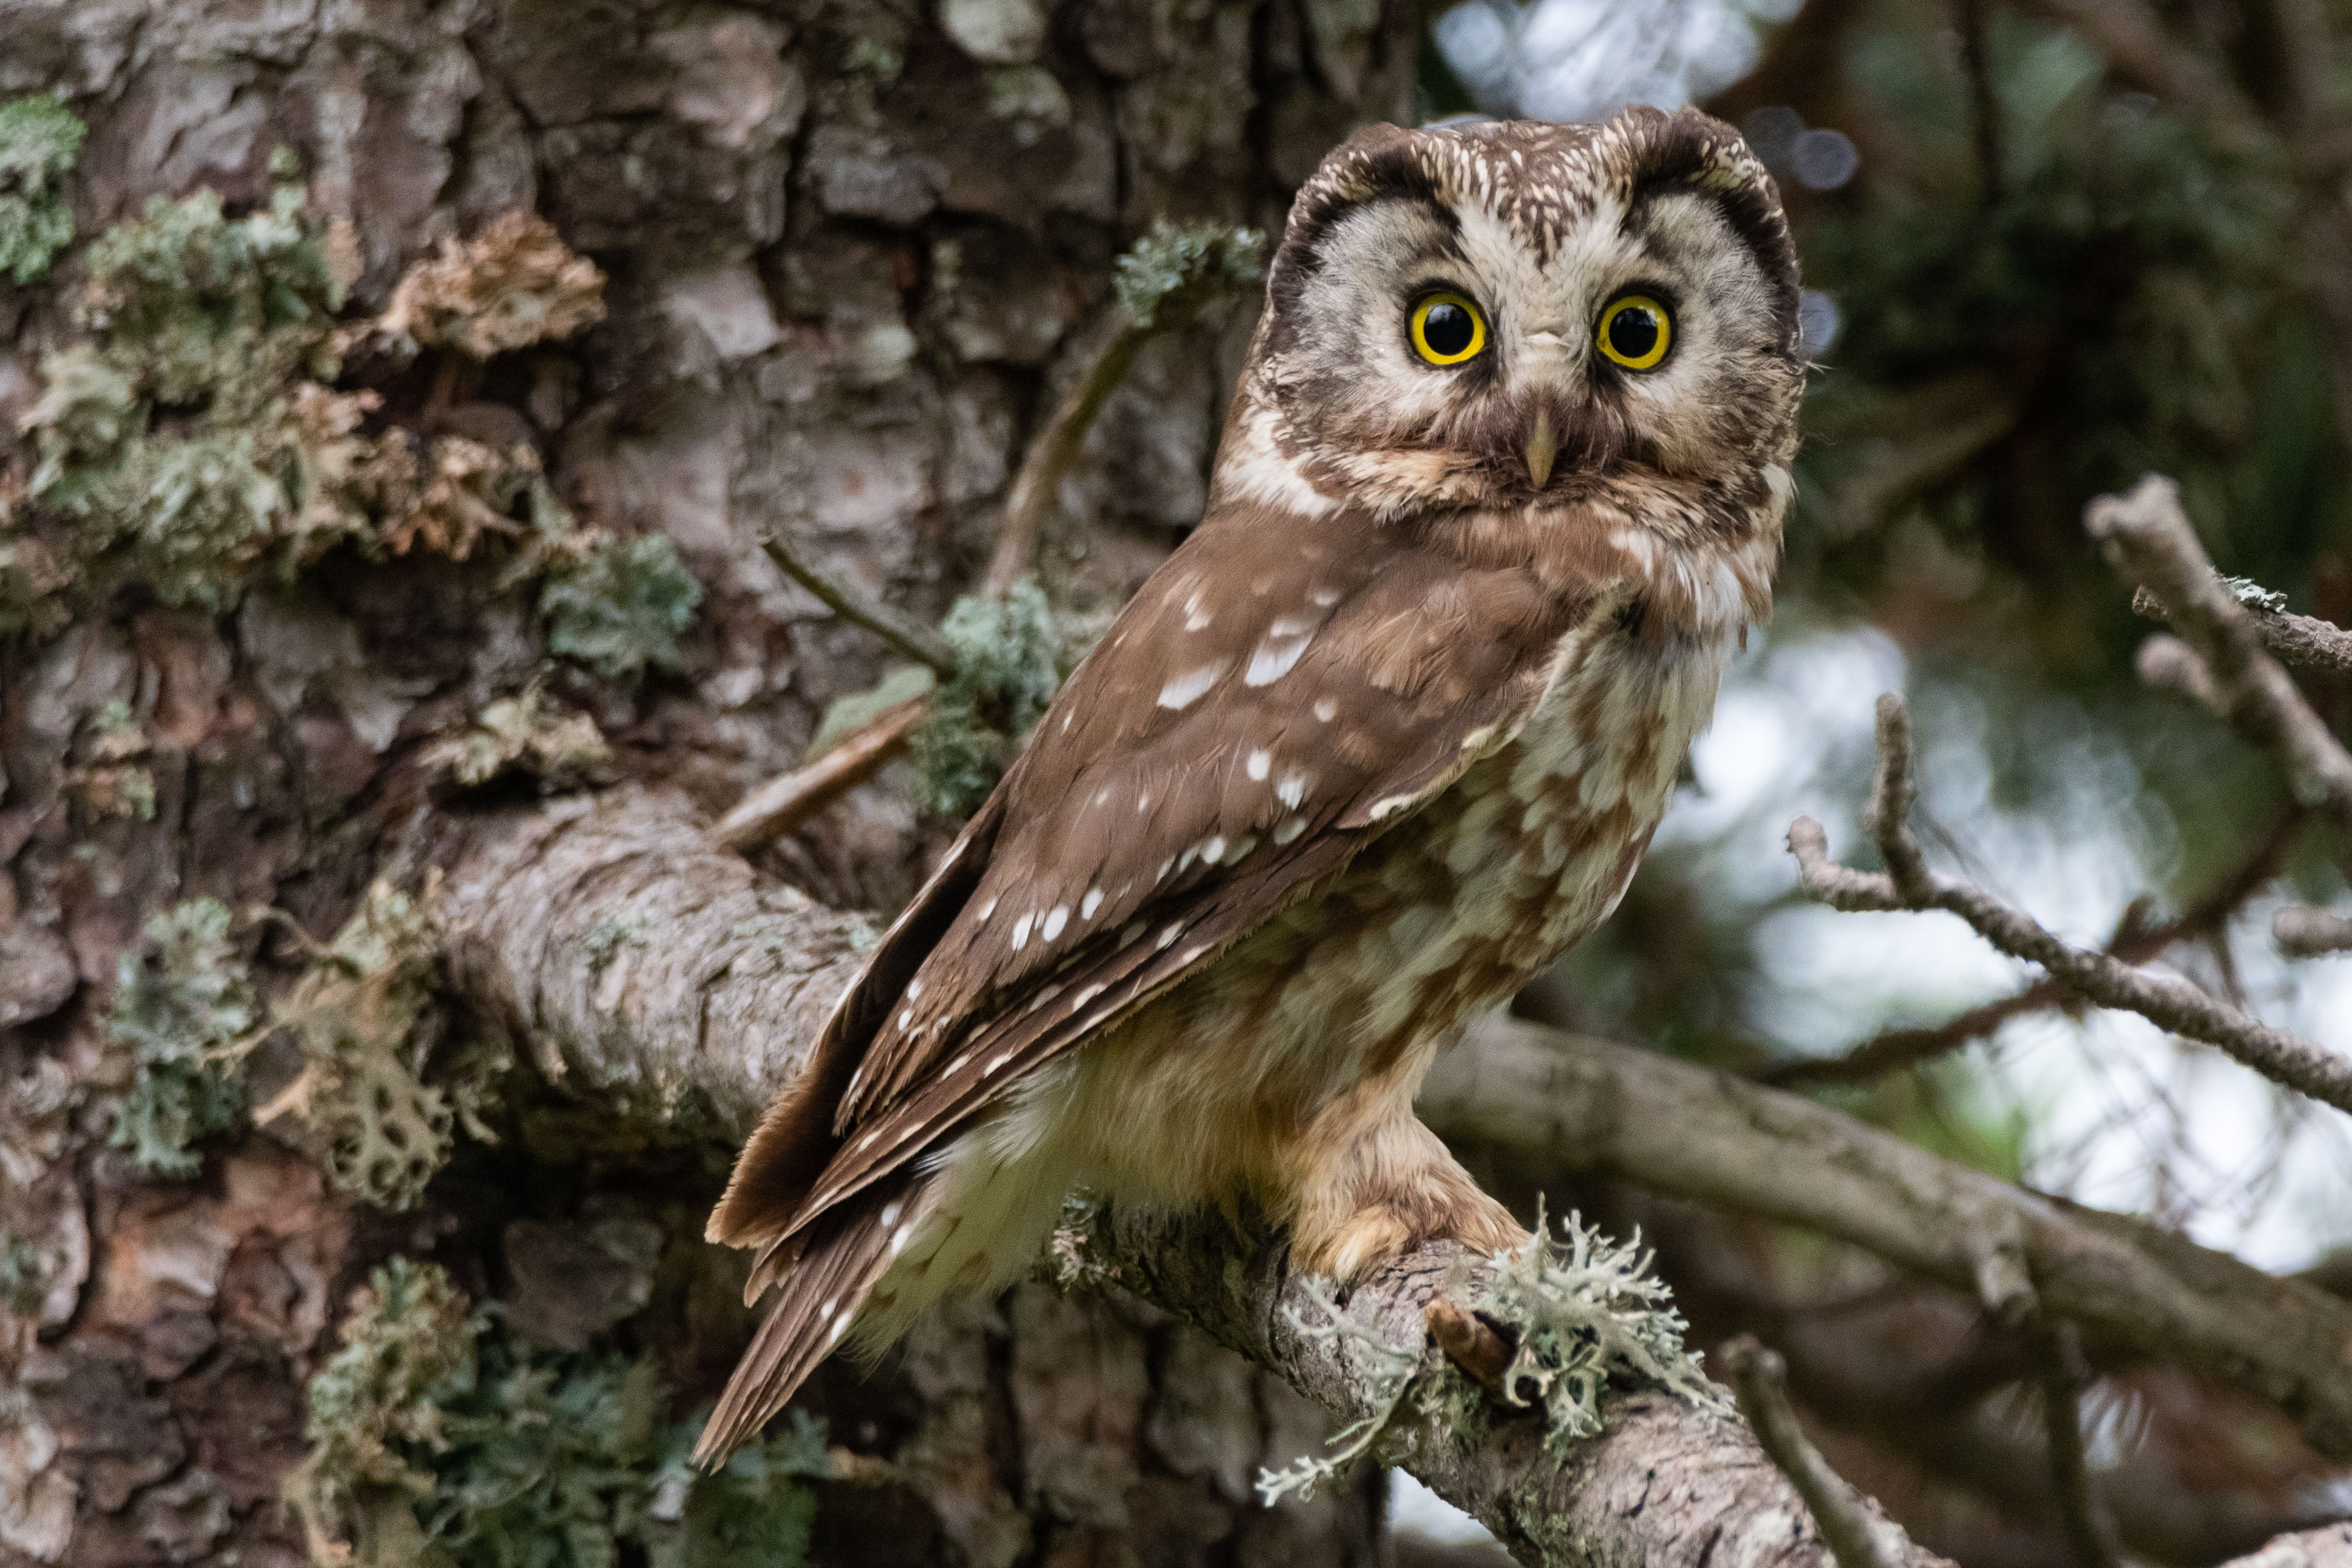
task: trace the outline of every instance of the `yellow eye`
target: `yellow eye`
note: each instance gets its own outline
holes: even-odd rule
[[[1482,315],[1475,304],[1458,293],[1441,291],[1426,296],[1416,304],[1411,316],[1411,337],[1414,348],[1426,362],[1440,367],[1457,365],[1476,357],[1486,346],[1486,328]]]
[[[1626,295],[1612,301],[1603,309],[1596,333],[1596,343],[1604,356],[1617,364],[1632,370],[1645,371],[1657,366],[1666,355],[1673,339],[1670,314],[1661,303],[1646,296]]]

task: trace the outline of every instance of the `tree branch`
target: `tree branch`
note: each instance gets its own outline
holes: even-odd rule
[[[2113,1526],[2090,1475],[2081,1427],[2080,1393],[2088,1376],[2078,1325],[2063,1320],[2033,1324],[2028,1336],[2034,1348],[2042,1396],[2045,1442],[2069,1545],[2078,1568],[2119,1568]]]
[[[2324,620],[2249,603],[2241,599],[2267,652],[2283,664],[2292,667],[2315,668],[2340,674],[2352,674],[2352,632]],[[2171,623],[2173,615],[2155,591],[2142,586],[2135,590],[2132,609],[2142,617]]]
[[[1802,1496],[1841,1568],[1889,1568],[1890,1556],[1879,1538],[1886,1523],[1873,1515],[1861,1494],[1834,1471],[1801,1430],[1786,1392],[1786,1365],[1781,1357],[1749,1335],[1742,1335],[1723,1346],[1723,1355],[1742,1410],[1762,1447]]]
[[[2047,977],[2008,996],[1974,1007],[1936,1026],[1888,1029],[1839,1056],[1783,1061],[1755,1074],[1757,1081],[1785,1088],[1806,1083],[1860,1082],[1928,1061],[1990,1033],[2011,1018],[2076,1001],[2078,993]],[[2291,803],[2280,812],[2244,856],[2175,918],[2152,927],[2137,925],[2128,912],[2105,950],[2121,962],[2137,965],[2158,956],[2177,943],[2209,936],[2222,929],[2238,910],[2279,872],[2307,816],[2303,809]]]
[[[806,1049],[871,939],[865,921],[823,909],[795,892],[761,885],[746,863],[712,847],[682,797],[627,788],[538,809],[433,817],[405,858],[447,868],[440,915],[453,982],[478,1010],[518,1032],[551,1082],[688,1136],[740,1137],[804,1063]],[[1547,1448],[1542,1423],[1502,1416],[1477,1432],[1421,1429],[1407,1466],[1442,1495],[1480,1518],[1531,1565],[1640,1560],[1657,1568],[1696,1568],[1727,1535],[1750,1542],[1740,1561],[1764,1568],[1814,1568],[1822,1552],[1790,1491],[1739,1424],[1661,1395],[1614,1396],[1607,1431],[1557,1460]],[[1112,1213],[1098,1218],[1089,1238],[1089,1267],[1216,1335],[1345,1417],[1369,1413],[1372,1390],[1341,1342],[1297,1333],[1280,1307],[1309,1302],[1279,1236],[1242,1229],[1217,1217]],[[1385,1268],[1352,1293],[1349,1312],[1394,1343],[1420,1343],[1427,1309],[1461,1259],[1455,1249],[1432,1247]],[[1904,1542],[1899,1568],[1924,1568],[1941,1560]],[[617,943],[591,936],[618,929],[644,934]]]
[[[2352,1112],[2352,1062],[2284,1030],[2263,1023],[2220,1001],[2182,977],[2142,971],[2114,957],[2065,944],[2023,912],[2006,905],[1973,884],[1931,873],[1906,822],[1911,798],[1907,719],[1900,698],[1889,693],[1878,704],[1879,767],[1865,821],[1889,870],[1883,873],[1855,871],[1829,860],[1824,831],[1811,817],[1799,817],[1790,828],[1789,841],[1806,893],[1843,911],[1946,911],[1958,915],[1998,949],[2042,966],[2059,980],[2100,1005],[2137,1013],[2168,1030],[2210,1044],[2264,1076],[2343,1111]]]
[[[2339,834],[2339,856],[2352,856],[2352,758],[2305,702],[2289,676],[2267,653],[2263,630],[2213,569],[2180,506],[2177,487],[2168,479],[2150,474],[2124,497],[2098,497],[2085,509],[2085,527],[2123,576],[2157,597],[2202,675],[2184,671],[2184,682],[2251,743],[2274,753],[2286,768],[2297,797],[2325,815]]]
[[[1650,1190],[1811,1229],[1862,1248],[1907,1270],[1981,1300],[1985,1278],[2008,1275],[2027,1285],[2042,1311],[2080,1322],[2100,1346],[2169,1362],[2241,1387],[2284,1409],[2320,1453],[2352,1461],[2352,1306],[2305,1281],[2275,1277],[2142,1222],[2028,1193],[1800,1097],[1631,1048],[1496,1017],[1482,1020],[1430,1073],[1417,1105],[1428,1125],[1460,1148],[1498,1148],[1550,1166],[1607,1173]]]

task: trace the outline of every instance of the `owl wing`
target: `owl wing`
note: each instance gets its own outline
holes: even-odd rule
[[[754,1290],[791,1260],[790,1242],[815,1215],[907,1163],[1044,1062],[1153,998],[1342,866],[1369,841],[1517,731],[1549,684],[1559,642],[1591,602],[1565,602],[1522,564],[1475,568],[1409,524],[1246,507],[1213,515],[1152,577],[1058,695],[1019,760],[883,942],[833,1015],[799,1090],[781,1100],[746,1150],[709,1228],[712,1239],[763,1248]]]

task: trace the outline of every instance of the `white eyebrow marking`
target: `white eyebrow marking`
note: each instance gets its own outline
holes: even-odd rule
[[[1055,907],[1045,916],[1041,932],[1042,938],[1048,942],[1056,939],[1066,925],[1069,910],[1066,904]]]
[[[1328,697],[1318,699],[1314,705],[1312,711],[1318,721],[1329,723],[1336,716],[1338,707],[1335,700]]]
[[[1011,943],[1012,949],[1016,952],[1024,948],[1034,915],[1024,914],[1015,925]]]
[[[1253,780],[1263,780],[1268,776],[1271,759],[1269,750],[1261,748],[1250,752],[1245,760],[1247,776]]]
[[[1084,896],[1080,907],[1080,918],[1090,921],[1102,904],[1103,895],[1099,888],[1090,888]]]
[[[1181,711],[1208,691],[1224,672],[1227,661],[1218,660],[1171,679],[1163,686],[1157,699],[1157,706]]]

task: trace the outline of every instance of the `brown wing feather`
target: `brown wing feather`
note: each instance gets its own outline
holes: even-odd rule
[[[829,1207],[900,1168],[1038,1065],[1150,999],[1342,865],[1372,836],[1515,730],[1544,690],[1558,639],[1591,601],[1543,584],[1519,559],[1466,564],[1458,547],[1343,512],[1319,518],[1255,509],[1213,516],[1149,581],[1063,691],[948,867],[901,919],[829,1023],[805,1088],[779,1105],[747,1151],[711,1228],[715,1237],[763,1247],[761,1284],[793,1263],[789,1243]]]
[[[832,1127],[836,1108],[857,1069],[863,1052],[891,1002],[928,956],[979,882],[1004,810],[1002,793],[983,804],[913,900],[893,923],[829,1017],[805,1068],[791,1090],[778,1097],[737,1159],[725,1192],[707,1224],[705,1238],[712,1242],[764,1249],[745,1299],[754,1300],[765,1282],[780,1229],[840,1145]]]
[[[853,1204],[835,1207],[806,1238],[782,1291],[736,1367],[691,1456],[696,1465],[712,1469],[766,1424],[838,1342],[860,1306],[888,1268],[894,1238],[916,1222],[923,1197],[912,1175],[902,1175]]]

